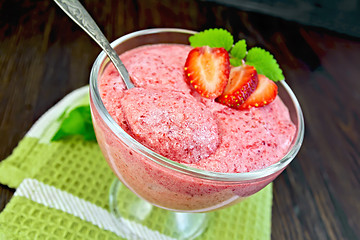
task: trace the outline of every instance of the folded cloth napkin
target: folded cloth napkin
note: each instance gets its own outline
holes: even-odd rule
[[[117,218],[109,212],[108,199],[109,189],[115,177],[110,168],[105,161],[99,148],[95,141],[86,141],[80,136],[73,136],[57,141],[50,141],[60,126],[59,120],[69,107],[75,104],[83,104],[84,99],[88,98],[88,85],[69,94],[40,118],[21,141],[8,158],[0,162],[0,183],[17,189],[11,200],[0,214],[0,239],[129,239],[172,239],[167,236],[158,232],[156,228],[152,229],[124,218]],[[263,240],[270,239],[271,229],[272,185],[270,184],[260,192],[240,203],[224,209],[213,212],[207,230],[197,239],[256,239]],[[156,216],[153,221],[161,226],[161,216]]]

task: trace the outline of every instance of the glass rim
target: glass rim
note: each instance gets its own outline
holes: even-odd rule
[[[95,60],[90,73],[90,81],[89,85],[90,91],[90,101],[93,101],[93,104],[99,115],[112,132],[129,147],[152,161],[163,166],[181,173],[191,176],[204,179],[229,182],[248,181],[259,179],[272,175],[285,167],[292,161],[300,149],[304,136],[304,123],[303,114],[299,103],[295,95],[285,81],[286,80],[279,81],[289,95],[295,107],[298,120],[297,126],[297,133],[295,141],[293,139],[293,145],[281,159],[275,163],[267,167],[249,172],[235,173],[225,173],[209,171],[191,167],[185,165],[169,159],[157,153],[143,145],[131,136],[116,123],[107,110],[102,102],[98,88],[97,79],[100,68],[107,57],[104,51],[102,51]],[[168,32],[177,33],[192,34],[196,33],[195,31],[176,28],[152,28],[154,29],[149,29],[132,32],[117,39],[110,44],[114,47],[121,43],[134,37],[152,34]]]

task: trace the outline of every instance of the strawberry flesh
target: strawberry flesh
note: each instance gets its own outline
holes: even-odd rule
[[[204,46],[202,47],[197,47],[191,50],[188,55],[185,65],[185,70],[186,78],[189,84],[199,93],[204,97],[208,98],[213,99],[221,95],[227,83],[229,78],[230,68],[229,55],[227,51],[223,48],[211,48],[208,46]]]
[[[258,79],[259,81],[257,86],[255,90],[248,98],[240,107],[240,109],[248,109],[252,107],[261,107],[266,105],[270,103],[276,98],[278,90],[278,88],[276,84],[265,76],[260,74],[258,74]]]
[[[257,86],[258,82],[258,76],[257,72],[253,66],[245,65],[240,66],[231,68],[229,80],[223,92],[216,100],[221,103],[230,107],[237,109],[241,108],[241,106],[249,97],[253,93]]]

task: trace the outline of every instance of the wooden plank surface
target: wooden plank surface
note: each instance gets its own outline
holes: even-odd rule
[[[243,11],[223,5],[201,1],[144,0],[126,1],[89,1],[82,1],[110,41],[127,33],[141,29],[157,27],[175,27],[196,30],[201,30],[212,27],[220,27],[228,29],[237,38],[246,38],[250,46],[261,46],[271,51],[276,57],[283,69],[288,83],[298,97],[304,113],[306,128],[304,144],[298,155],[290,165],[274,182],[274,201],[272,223],[272,239],[360,239],[360,79],[360,39],[335,33],[324,29],[311,27],[256,13]],[[91,65],[101,49],[51,1],[28,1],[27,0],[0,1],[0,159],[6,158],[11,152],[36,120],[48,109],[68,93],[75,89],[87,84]],[[11,198],[14,190],[2,185],[0,189],[0,211],[6,204]]]

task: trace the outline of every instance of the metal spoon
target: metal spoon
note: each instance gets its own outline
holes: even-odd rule
[[[54,0],[65,13],[84,30],[88,35],[94,39],[97,44],[101,47],[113,63],[116,68],[120,74],[128,90],[129,89],[134,87],[134,85],[130,79],[129,74],[127,70],[116,52],[111,46],[106,38],[99,28],[96,23],[89,14],[79,1],[75,0]]]

